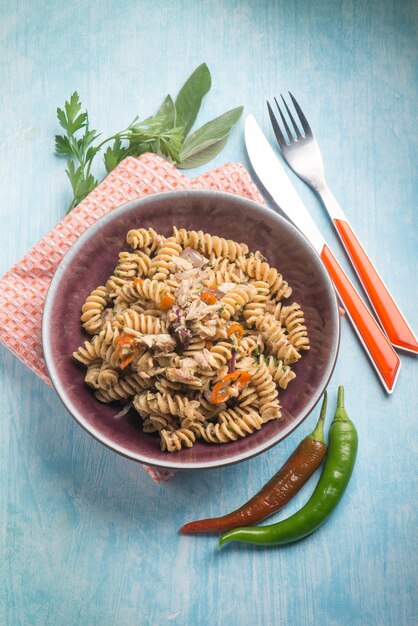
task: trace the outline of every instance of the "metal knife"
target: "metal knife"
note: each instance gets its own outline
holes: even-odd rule
[[[248,154],[253,168],[259,179],[279,207],[305,236],[319,255],[329,275],[362,344],[387,392],[392,394],[401,366],[401,361],[384,333],[339,264],[313,220],[283,167],[252,114],[248,115],[245,124],[245,140]]]

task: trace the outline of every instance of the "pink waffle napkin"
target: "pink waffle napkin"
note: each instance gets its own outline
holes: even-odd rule
[[[99,218],[124,203],[148,194],[179,189],[210,189],[238,194],[264,204],[263,199],[244,167],[238,163],[230,163],[190,180],[165,160],[153,154],[146,154],[138,159],[128,157],[116,168],[68,215],[0,279],[0,341],[47,384],[51,386],[42,352],[41,328],[44,303],[49,284],[62,258],[79,236]],[[143,466],[157,483],[173,476],[172,472],[160,471]]]

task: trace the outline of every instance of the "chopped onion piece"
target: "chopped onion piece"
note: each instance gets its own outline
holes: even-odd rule
[[[222,296],[230,291],[236,287],[237,287],[237,283],[224,283],[220,285],[219,284],[218,290],[221,292]]]
[[[213,289],[205,288],[204,291],[206,293],[212,294],[216,296],[218,299],[223,297],[225,293],[218,289]]]
[[[233,349],[231,352],[231,356],[229,368],[230,373],[234,373],[236,368],[236,351]]]
[[[197,268],[202,266],[207,260],[206,258],[202,256],[199,252],[190,247],[187,247],[180,253],[180,257],[184,258],[192,263],[193,267]]]
[[[115,419],[119,419],[123,417],[128,413],[131,408],[133,403],[131,402],[126,405],[125,405],[123,409],[117,413],[114,417]]]

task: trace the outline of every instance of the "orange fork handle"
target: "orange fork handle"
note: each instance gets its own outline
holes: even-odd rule
[[[356,270],[362,284],[368,296],[377,316],[386,332],[391,343],[399,348],[418,353],[418,342],[414,334],[383,281],[375,268],[348,222],[340,219],[333,219],[334,223],[345,248]]]
[[[392,393],[401,365],[400,359],[390,343],[339,264],[328,247],[324,245],[320,256],[329,274],[359,337],[388,393]]]

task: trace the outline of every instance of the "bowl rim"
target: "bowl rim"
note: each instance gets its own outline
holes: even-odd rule
[[[259,445],[227,459],[191,462],[186,465],[175,461],[172,454],[168,455],[167,461],[154,459],[147,456],[127,450],[124,446],[117,444],[94,428],[83,415],[72,403],[60,381],[57,367],[52,356],[50,330],[51,316],[58,284],[61,277],[77,255],[79,249],[105,225],[117,219],[122,214],[143,203],[173,196],[217,196],[221,199],[238,201],[257,212],[286,224],[298,237],[302,238],[315,254],[317,253],[306,237],[288,220],[272,209],[248,198],[233,193],[215,190],[195,189],[184,189],[180,190],[172,190],[151,194],[131,200],[113,209],[97,220],[82,233],[67,251],[56,269],[51,281],[46,295],[42,320],[42,345],[47,371],[55,391],[66,409],[77,423],[90,435],[100,443],[115,452],[133,461],[162,470],[184,471],[202,469],[213,469],[232,465],[254,457],[270,449],[285,439],[304,422],[318,403],[332,376],[336,365],[340,346],[341,328],[337,296],[330,278],[324,267],[323,271],[324,281],[335,304],[333,321],[336,322],[336,339],[327,374],[320,389],[314,395],[299,418],[293,421],[275,436]]]

